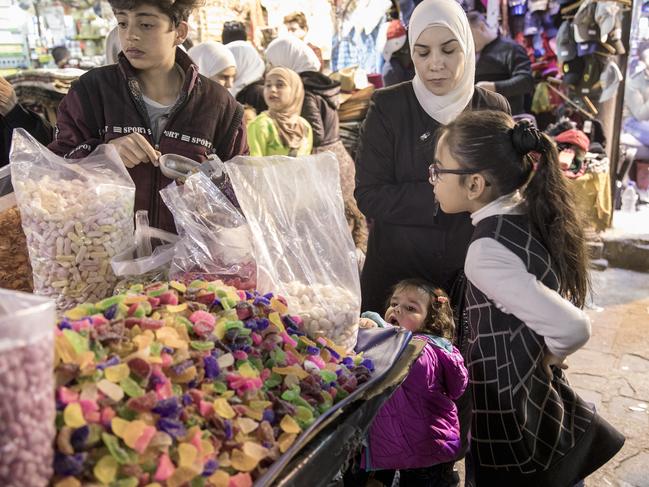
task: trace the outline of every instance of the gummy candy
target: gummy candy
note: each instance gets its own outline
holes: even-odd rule
[[[64,421],[66,425],[72,428],[77,428],[86,425],[86,421],[83,415],[83,412],[80,403],[72,403],[67,405],[64,411]]]
[[[110,455],[106,455],[99,460],[95,466],[93,470],[94,475],[98,480],[104,484],[108,484],[112,482],[115,478],[117,473],[118,465],[117,461]]]
[[[285,415],[282,419],[280,423],[280,428],[286,433],[293,434],[297,434],[301,433],[300,427],[296,421],[289,415]]]

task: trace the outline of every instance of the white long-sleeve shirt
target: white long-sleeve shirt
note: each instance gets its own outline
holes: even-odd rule
[[[552,353],[560,357],[565,357],[582,347],[590,337],[591,327],[588,315],[539,281],[536,276],[528,272],[523,261],[515,254],[493,238],[481,238],[470,243],[465,264],[465,273],[468,279],[490,299],[502,311],[516,316],[545,340],[545,344]],[[471,214],[472,222],[474,226],[487,217],[502,214],[525,214],[525,203],[520,193],[517,191],[500,198]]]

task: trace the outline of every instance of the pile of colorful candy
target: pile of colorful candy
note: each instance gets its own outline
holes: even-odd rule
[[[58,325],[56,340],[57,430],[54,486],[71,487],[89,483],[135,487],[139,485],[248,487],[274,463],[317,418],[369,378],[374,365],[360,355],[352,356],[324,337],[308,339],[301,329],[301,318],[290,315],[283,297],[239,291],[214,283],[196,281],[186,286],[178,282],[132,287],[128,292],[96,303],[81,305],[69,311]]]

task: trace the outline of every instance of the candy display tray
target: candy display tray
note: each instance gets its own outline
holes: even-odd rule
[[[318,418],[270,468],[266,473],[255,481],[254,487],[278,486],[315,487],[328,485],[361,440],[380,406],[387,400],[394,389],[406,375],[401,372],[407,369],[422,348],[411,344],[411,333],[398,328],[380,329],[359,330],[358,342],[355,350],[374,362],[375,370],[370,380]]]

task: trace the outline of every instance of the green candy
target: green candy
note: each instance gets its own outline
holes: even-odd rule
[[[127,448],[120,445],[118,438],[107,433],[102,433],[102,440],[109,451],[110,455],[120,464],[126,464],[135,463],[137,458],[136,454]]]
[[[127,477],[129,478],[121,479],[117,480],[110,483],[110,487],[136,487],[139,485],[139,481],[137,478],[133,477]]]
[[[118,296],[113,296],[105,299],[95,304],[95,306],[99,311],[103,312],[113,305],[117,305],[121,304],[124,300],[125,296],[121,295],[116,295]]]
[[[284,351],[278,348],[275,348],[271,353],[271,357],[276,364],[284,365],[286,362],[286,355]]]
[[[178,384],[172,384],[172,390],[173,394],[177,396],[181,396],[183,395],[183,391],[182,387]]]
[[[194,349],[198,351],[208,351],[214,349],[214,343],[212,342],[195,341],[191,341],[190,346]]]
[[[205,485],[205,478],[201,476],[198,476],[193,479],[190,484],[190,487],[204,487]]]
[[[118,407],[116,411],[118,416],[128,421],[133,421],[138,418],[138,414],[137,412],[132,410],[125,405]]]
[[[216,295],[220,298],[225,298],[227,297],[227,293],[225,290],[221,289],[217,289],[216,291]]]
[[[291,402],[292,402],[300,398],[300,390],[298,386],[295,386],[294,388],[288,389],[282,393],[281,398],[286,401]]]
[[[140,294],[142,293],[144,289],[144,285],[142,284],[133,284],[129,289],[129,293],[132,294]]]
[[[225,330],[227,331],[235,328],[240,329],[243,333],[244,326],[243,322],[238,320],[234,321],[229,321],[225,323]]]
[[[140,303],[132,315],[133,317],[138,318],[143,318],[147,315],[146,314],[144,307],[143,308],[142,303]]]
[[[160,357],[161,353],[163,347],[161,343],[157,342],[153,342],[150,346],[150,352],[152,356],[156,357]]]
[[[313,419],[314,419],[314,417],[313,412],[309,408],[302,406],[298,406],[297,405],[296,410],[295,418],[302,421],[309,421]]]
[[[220,381],[216,381],[213,383],[213,387],[214,391],[218,394],[222,394],[225,393],[228,389],[227,385],[224,383]]]
[[[283,380],[282,376],[278,374],[273,372],[269,378],[264,382],[264,388],[267,390],[275,388],[282,384]]]
[[[320,370],[319,373],[323,381],[328,384],[328,383],[335,382],[337,379],[337,374],[333,372],[326,370]]]
[[[64,336],[72,346],[77,354],[81,354],[89,351],[89,345],[88,338],[72,330],[68,329],[64,329],[63,334]]]
[[[145,392],[134,380],[128,377],[119,382],[120,387],[124,390],[125,394],[132,398],[137,398],[143,396]]]

